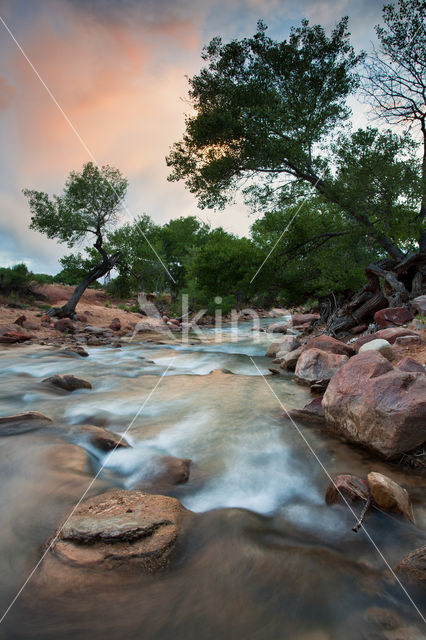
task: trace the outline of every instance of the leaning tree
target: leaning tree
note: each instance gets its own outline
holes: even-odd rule
[[[99,262],[86,273],[68,301],[63,307],[50,309],[49,314],[59,317],[72,317],[78,302],[89,285],[109,272],[120,261],[120,251],[108,254],[103,245],[105,233],[116,225],[127,189],[128,182],[118,170],[107,165],[100,168],[89,161],[80,172],[72,171],[66,181],[62,195],[55,195],[51,198],[44,192],[26,189],[22,192],[28,199],[31,215],[30,228],[42,232],[49,238],[54,238],[71,247],[93,237],[93,246],[100,258]]]
[[[394,268],[396,264],[411,268],[414,263],[401,242],[388,231],[395,210],[402,202],[379,188],[381,219],[378,223],[376,202],[362,201],[344,177],[351,172],[361,178],[363,171],[352,166],[348,158],[342,159],[336,176],[335,160],[339,145],[343,153],[346,142],[332,143],[340,126],[350,116],[345,100],[358,86],[357,68],[364,55],[356,56],[350,44],[346,17],[338,23],[329,38],[319,25],[312,26],[305,20],[299,28],[292,29],[289,39],[278,43],[266,35],[266,26],[260,22],[257,33],[252,37],[223,44],[220,38],[214,38],[204,51],[203,57],[207,64],[190,82],[189,97],[194,110],[186,119],[186,129],[183,139],[172,147],[166,163],[173,168],[169,180],[183,179],[191,192],[195,194],[201,207],[223,207],[232,200],[236,191],[242,187],[248,202],[255,207],[271,208],[271,198],[279,197],[283,203],[294,184],[304,184],[362,227],[386,259],[369,278],[369,283],[356,302],[329,330],[344,329],[359,322],[362,316],[388,304],[397,305],[412,294],[400,280]],[[368,145],[352,136],[349,144],[358,148],[364,144],[364,154],[358,154],[361,161],[368,153]],[[370,180],[369,172],[364,172],[364,180]],[[388,187],[393,182],[386,178],[385,182]],[[414,282],[416,292],[420,283]],[[379,283],[386,282],[382,290]]]

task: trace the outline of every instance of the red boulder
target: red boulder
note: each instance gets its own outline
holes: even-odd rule
[[[401,307],[382,309],[378,311],[374,314],[374,320],[376,324],[383,328],[390,327],[400,326],[409,322],[413,319],[413,315],[407,308]]]

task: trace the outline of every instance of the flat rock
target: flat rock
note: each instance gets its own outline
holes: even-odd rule
[[[0,417],[0,435],[10,435],[22,433],[28,431],[34,430],[45,425],[47,423],[51,423],[52,419],[39,412],[34,411]]]
[[[383,474],[376,472],[370,472],[368,475],[368,483],[374,501],[378,507],[386,511],[391,511],[402,515],[411,522],[414,523],[414,517],[411,502],[409,497],[407,491],[398,484]]]
[[[386,458],[391,458],[420,446],[426,439],[426,377],[421,374],[405,372],[393,367],[391,363],[379,353],[374,351],[369,351],[359,354],[348,360],[331,379],[323,399],[323,405],[328,427],[333,431],[350,441],[362,445]]]
[[[60,375],[56,374],[47,378],[42,381],[42,383],[48,385],[52,385],[58,388],[71,392],[75,390],[82,389],[92,389],[91,383],[83,379],[75,377],[74,375],[64,374],[66,375]]]
[[[77,507],[63,527],[58,529],[52,539],[54,543],[49,551],[62,561],[75,567],[102,570],[120,569],[132,566],[146,572],[154,572],[167,566],[170,555],[178,536],[182,518],[187,511],[176,498],[148,494],[138,491],[128,491],[115,489],[84,502]]]
[[[295,375],[298,381],[304,382],[308,383],[318,381],[330,380],[339,368],[347,362],[348,356],[333,353],[314,348],[302,351],[298,359],[295,371]]]

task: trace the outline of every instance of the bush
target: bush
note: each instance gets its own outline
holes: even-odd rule
[[[0,268],[0,291],[7,294],[12,293],[24,293],[27,289],[29,284],[33,278],[33,275],[28,270],[25,264],[21,263],[9,268]]]
[[[126,275],[120,275],[115,278],[111,280],[105,288],[106,292],[111,296],[117,298],[128,298],[132,296],[134,292],[134,284],[131,278]]]

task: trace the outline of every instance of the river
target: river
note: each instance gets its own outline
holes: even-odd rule
[[[294,383],[290,376],[267,376],[271,361],[263,356],[272,334],[252,332],[250,322],[234,329],[207,332],[208,342],[185,345],[134,343],[121,347],[91,347],[87,359],[65,358],[54,347],[26,346],[2,349],[0,356],[2,415],[38,410],[67,427],[67,437],[53,428],[1,437],[0,550],[1,575],[0,606],[5,612],[41,557],[43,545],[78,500],[105,459],[73,433],[76,425],[85,423],[103,426],[117,433],[124,433],[132,448],[113,451],[87,495],[95,495],[111,487],[132,489],[151,479],[158,454],[192,459],[190,481],[167,492],[199,515],[180,541],[176,558],[168,570],[154,575],[142,574],[128,584],[106,581],[103,589],[92,589],[90,584],[54,593],[40,585],[35,571],[0,625],[0,636],[9,639],[107,639],[136,638],[166,640],[254,639],[259,640],[328,640],[412,637],[386,634],[395,625],[416,631],[422,624],[413,604],[388,570],[386,562],[393,568],[404,554],[425,543],[426,503],[423,481],[369,457],[367,453],[336,440],[321,429],[298,424],[301,434],[284,414],[280,402],[287,409],[303,406],[309,398],[309,390]],[[407,486],[414,503],[416,527],[399,517],[374,510],[366,516],[366,531],[351,532],[356,519],[345,505],[325,506],[324,497],[329,480],[318,458],[330,474],[347,471],[364,475],[373,470],[383,472]],[[43,377],[68,372],[91,381],[93,388],[68,394],[51,392],[39,384]],[[409,594],[420,609],[425,606],[424,593],[410,589]],[[89,464],[82,465],[76,445],[82,445]],[[319,458],[313,456],[301,433]]]

